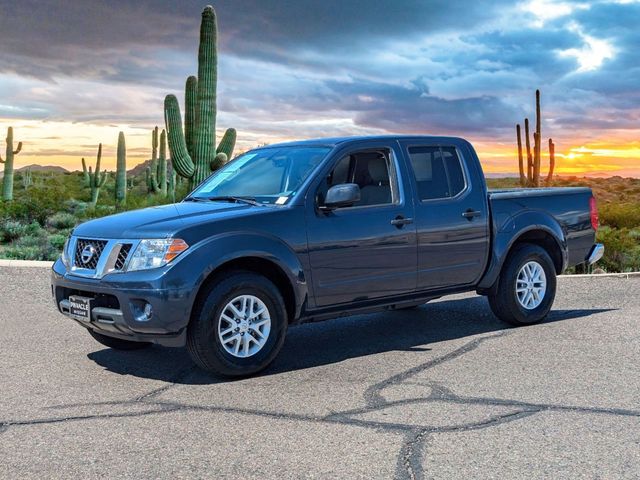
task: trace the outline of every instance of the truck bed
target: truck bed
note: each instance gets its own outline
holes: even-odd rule
[[[553,216],[558,222],[565,233],[569,252],[569,267],[583,262],[593,245],[595,239],[593,230],[588,227],[591,221],[589,205],[589,200],[592,196],[592,190],[587,187],[567,187],[557,188],[549,187],[547,188],[524,188],[496,189],[488,190],[488,199],[491,212],[494,231],[498,232],[504,229],[512,218],[526,211],[541,211]],[[562,197],[562,200],[554,201],[558,197]]]

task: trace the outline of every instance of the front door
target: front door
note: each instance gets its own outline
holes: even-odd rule
[[[400,168],[403,160],[396,142],[364,144],[360,147],[338,152],[319,182],[307,194],[307,229],[313,293],[313,306],[322,307],[414,292],[416,285],[417,253],[413,201],[403,193],[408,186],[405,168]],[[320,210],[326,192],[331,186],[343,183],[355,183],[359,185],[362,199],[352,207],[340,208],[327,212]]]

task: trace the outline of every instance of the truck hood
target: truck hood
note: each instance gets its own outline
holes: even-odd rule
[[[73,235],[92,238],[119,239],[164,238],[172,236],[184,228],[204,222],[210,222],[247,214],[254,210],[263,210],[267,208],[245,204],[214,202],[182,202],[125,212],[85,222],[74,229]]]

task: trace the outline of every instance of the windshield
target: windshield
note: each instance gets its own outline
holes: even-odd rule
[[[248,152],[238,157],[224,166],[210,177],[189,196],[193,199],[202,200],[220,200],[232,198],[238,198],[250,199],[262,204],[286,204],[290,197],[294,195],[313,170],[318,166],[331,149],[327,147],[276,147],[260,149]]]

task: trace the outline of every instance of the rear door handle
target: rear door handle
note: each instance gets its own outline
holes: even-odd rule
[[[413,223],[413,218],[409,218],[398,215],[395,219],[391,220],[390,224],[400,228],[405,225]]]
[[[477,210],[467,209],[466,211],[462,213],[462,216],[468,219],[468,220],[472,220],[474,217],[478,217],[482,215],[482,212]]]

